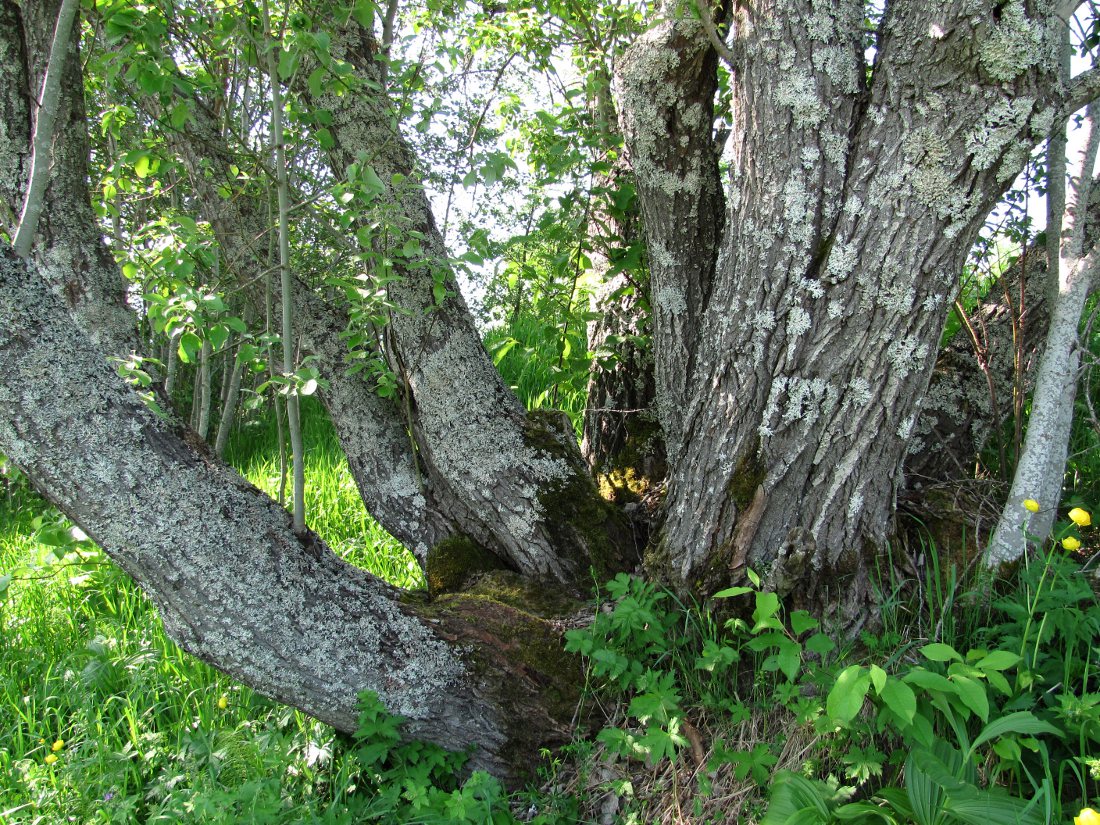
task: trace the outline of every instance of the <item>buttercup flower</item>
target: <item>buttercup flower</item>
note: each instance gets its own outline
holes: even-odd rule
[[[1091,526],[1091,516],[1089,512],[1079,507],[1071,510],[1068,515],[1073,522],[1080,527]]]
[[[50,749],[54,752],[57,752],[63,749],[64,745],[64,740],[58,739],[53,744]]]
[[[1080,549],[1081,543],[1078,539],[1072,536],[1068,536],[1062,540],[1062,545],[1064,549],[1071,552]],[[1100,825],[1100,820],[1097,820],[1096,825]]]
[[[1086,808],[1081,810],[1078,816],[1074,818],[1074,825],[1100,825],[1100,813],[1090,808]]]
[[[45,764],[50,765],[55,763],[58,761],[58,757],[55,753],[51,753],[46,756],[44,760]]]
[[[1036,500],[1028,498],[1030,499],[1025,499],[1022,503],[1024,508],[1030,512],[1035,513],[1039,512],[1040,508],[1039,504]]]
[[[226,709],[228,705],[228,701],[227,696],[223,695],[218,699],[217,705],[219,709]]]

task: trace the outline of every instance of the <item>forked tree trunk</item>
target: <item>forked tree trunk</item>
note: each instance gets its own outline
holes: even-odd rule
[[[657,309],[658,395],[686,413],[664,415],[673,463],[664,538],[650,562],[683,588],[705,590],[740,575],[748,564],[769,573],[768,584],[821,607],[840,606],[837,621],[851,628],[863,620],[869,560],[889,535],[900,472],[966,252],[988,210],[1026,162],[1027,152],[1089,94],[1094,78],[1059,87],[1053,48],[1068,32],[1052,10],[1031,20],[1020,3],[990,4],[895,2],[888,4],[869,83],[863,60],[864,3],[850,0],[828,6],[777,0],[734,10],[733,161],[723,207],[710,137],[714,59],[704,26],[693,20],[664,21],[636,42],[620,65],[624,124],[643,201]],[[708,245],[701,236],[729,210],[720,242]],[[713,284],[706,285],[707,260],[714,263]]]

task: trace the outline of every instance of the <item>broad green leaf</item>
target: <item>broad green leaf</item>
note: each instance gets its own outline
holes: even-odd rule
[[[815,629],[821,624],[806,611],[802,610],[796,610],[790,614],[790,624],[794,635],[798,636],[809,630]]]
[[[779,649],[777,656],[779,668],[791,682],[795,681],[801,668],[801,657],[802,645],[785,638],[779,644]]]
[[[871,681],[875,688],[877,694],[881,694],[887,680],[887,672],[877,665],[871,664],[869,670]]]
[[[963,661],[963,657],[952,647],[948,645],[940,643],[932,643],[920,648],[921,653],[927,658],[932,661],[939,662],[944,662],[954,660]]]
[[[134,162],[134,169],[135,173],[139,178],[143,179],[149,176],[155,168],[154,163],[154,158],[148,153],[143,152],[138,156]]]
[[[964,792],[952,792],[945,801],[943,806],[946,811],[969,825],[1043,825],[1045,819],[1038,806],[1016,797],[997,791],[984,791],[974,787]]]
[[[915,668],[904,675],[903,680],[908,683],[929,690],[934,690],[952,694],[958,693],[956,687],[950,680],[940,674],[930,672],[922,668]]]
[[[180,337],[177,353],[180,360],[184,363],[192,363],[196,355],[201,348],[202,342],[200,338],[192,332],[188,332],[183,333]]]
[[[781,771],[775,775],[769,797],[768,809],[760,825],[790,825],[797,822],[826,823],[829,817],[829,811],[826,802],[833,792],[823,783],[811,780],[790,771]]]
[[[989,706],[985,686],[979,682],[966,676],[955,674],[951,679],[955,683],[960,700],[984,722],[988,720]]]
[[[836,646],[832,639],[828,636],[822,633],[816,633],[805,642],[806,649],[814,653],[822,656],[834,650]]]
[[[774,592],[757,592],[756,597],[756,608],[751,616],[756,624],[751,632],[755,633],[762,629],[770,628],[781,629],[781,625],[774,618],[780,607],[779,596]]]
[[[209,329],[207,333],[208,340],[215,351],[220,350],[227,340],[230,334],[228,327],[223,324],[219,324]]]
[[[917,702],[914,692],[906,683],[891,676],[878,692],[883,703],[908,724],[912,723],[916,714]]]
[[[914,820],[919,825],[938,825],[942,814],[943,803],[946,795],[943,787],[933,779],[929,772],[930,763],[938,762],[932,754],[927,751],[918,749],[912,753],[906,761],[904,769],[905,787]],[[940,762],[935,772],[941,776],[947,773],[946,768]]]
[[[1062,735],[1061,731],[1056,727],[1038,718],[1029,711],[1017,711],[994,720],[984,727],[975,739],[971,747],[972,752],[986,742],[1009,733],[1020,734],[1038,734],[1047,733],[1058,736]]]
[[[826,708],[829,717],[846,725],[858,714],[870,685],[870,677],[865,668],[858,665],[852,665],[842,670],[827,697]]]
[[[996,650],[990,653],[973,665],[978,669],[988,671],[1003,671],[1016,665],[1021,661],[1021,657],[1017,654],[1006,651]]]

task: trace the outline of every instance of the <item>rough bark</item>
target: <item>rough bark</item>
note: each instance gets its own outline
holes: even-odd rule
[[[125,303],[125,282],[107,248],[102,244],[91,206],[86,176],[89,147],[80,60],[76,59],[80,27],[74,25],[70,40],[70,59],[65,63],[50,173],[42,216],[38,223],[32,252],[43,276],[85,324],[95,342],[114,355],[124,356],[139,349],[134,320]],[[24,197],[32,132],[28,90],[41,87],[61,0],[16,5],[10,0],[4,0],[0,34],[3,52],[23,59],[0,62],[0,97],[4,107],[6,135],[0,139],[0,166],[5,171],[23,169],[15,178],[5,178],[6,213],[17,214]],[[69,206],[78,220],[59,222],[50,217]],[[7,232],[14,237],[14,226],[8,223]]]
[[[400,408],[392,400],[379,397],[361,375],[347,376],[347,345],[341,336],[349,326],[347,309],[322,298],[300,280],[295,280],[293,300],[298,310],[298,323],[307,352],[317,359],[315,363],[329,386],[321,395],[349,463],[349,468],[367,508],[378,522],[412,551],[423,564],[431,547],[458,530],[433,497],[417,465]],[[219,185],[234,185],[236,176],[229,169],[245,161],[231,152],[209,108],[199,101],[186,131],[169,136],[210,222],[223,256],[223,267],[241,283],[250,285],[246,292],[260,314],[265,302],[262,274],[269,268],[268,239],[271,229],[263,202],[257,192],[246,192],[229,200],[218,195]]]
[[[620,63],[619,76],[622,93],[619,118],[630,149],[630,163],[635,173],[649,252],[658,412],[670,460],[676,461],[683,440],[684,414],[690,397],[695,348],[703,311],[709,299],[715,272],[715,255],[724,219],[724,201],[718,173],[718,150],[713,137],[714,109],[718,59],[701,24],[693,20],[667,20],[641,37]]]
[[[1022,5],[891,3],[883,24],[870,86],[866,85],[860,38],[864,4],[756,3],[736,19],[733,158],[724,236],[716,248],[688,247],[670,272],[692,271],[691,259],[717,254],[715,281],[699,319],[695,357],[679,364],[694,392],[687,402],[682,447],[672,471],[662,554],[653,560],[684,586],[702,586],[736,575],[748,564],[772,570],[774,587],[850,604],[845,623],[857,621],[867,554],[887,537],[902,466],[964,255],[985,215],[1062,112],[1054,63],[1055,41],[1066,34],[1048,19],[1028,18]],[[653,89],[697,86],[706,34],[696,21],[673,21],[636,43],[619,78],[640,122]],[[655,182],[642,190],[650,245],[659,246],[668,228],[648,217],[653,213],[696,214],[681,201],[693,192],[701,206],[714,200],[702,181],[677,177],[661,188],[659,174],[679,145],[678,120],[664,118],[673,128],[665,142],[630,140],[635,170]],[[837,575],[852,575],[847,593],[824,594]]]
[[[273,697],[290,703],[346,732],[356,728],[356,695],[366,689],[375,691],[389,710],[408,718],[408,735],[453,749],[476,745],[471,764],[507,777],[517,774],[535,741],[560,739],[572,713],[570,681],[578,679],[568,658],[553,656],[559,642],[554,625],[502,600],[454,597],[426,605],[404,599],[395,588],[341,561],[315,535],[296,536],[283,509],[212,456],[204,444],[174,429],[147,410],[116,374],[32,266],[0,248],[0,406],[0,450],[25,471],[34,484],[120,564],[155,601],[170,636],[189,651]],[[543,652],[543,660],[514,652],[518,643]]]
[[[394,110],[382,88],[375,44],[367,32],[352,21],[332,34],[331,55],[353,67],[351,94],[336,85],[316,96],[309,88],[299,90],[312,108],[330,114],[328,163],[341,178],[352,165],[372,168],[384,189],[375,196],[392,220],[383,237],[372,238],[370,251],[400,249],[406,237],[418,238],[421,252],[404,262],[395,254],[397,278],[386,285],[388,296],[402,311],[391,313],[387,331],[387,356],[410,396],[413,428],[420,461],[438,485],[433,491],[463,532],[525,574],[575,584],[587,580],[590,565],[602,573],[625,566],[633,553],[633,540],[616,513],[602,502],[570,433],[544,416],[528,416],[492,364],[457,286],[426,195],[417,181],[414,159],[403,137],[394,128]],[[447,290],[440,300],[435,288],[441,285]],[[300,76],[306,77],[312,67],[304,64]]]

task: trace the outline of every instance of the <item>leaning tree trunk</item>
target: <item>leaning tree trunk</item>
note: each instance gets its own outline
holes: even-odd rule
[[[526,412],[490,360],[457,285],[425,192],[416,181],[414,157],[396,128],[394,108],[384,91],[373,39],[352,19],[332,34],[331,55],[355,68],[321,92],[307,84],[298,91],[312,109],[328,112],[328,163],[341,179],[352,169],[360,176],[347,181],[353,189],[371,181],[374,202],[387,216],[385,231],[363,242],[363,253],[383,253],[393,261],[396,277],[385,284],[388,297],[401,311],[389,313],[385,353],[407,396],[418,460],[434,483],[434,494],[467,535],[524,574],[574,584],[588,582],[591,567],[601,576],[628,565],[634,556],[633,539],[618,513],[601,499],[577,447],[571,428],[558,417]],[[315,67],[305,56],[298,76],[304,80]],[[418,240],[412,255],[405,251],[406,239]],[[359,229],[369,230],[370,220],[357,219]],[[355,93],[341,93],[349,83]]]
[[[519,590],[521,605],[492,600],[492,590],[422,603],[339,559],[314,534],[295,535],[286,511],[223,464],[198,440],[154,416],[115,373],[32,265],[0,250],[0,447],[41,490],[131,575],[154,600],[170,636],[189,651],[267,694],[348,732],[356,729],[358,693],[373,690],[389,710],[407,718],[407,735],[454,749],[476,746],[471,765],[507,777],[520,773],[535,748],[566,736],[581,681],[571,656],[553,654],[560,643],[554,624],[535,615],[535,605],[555,602],[511,581],[506,589]],[[559,611],[571,605],[562,599],[555,606]]]
[[[1093,94],[1095,77],[1059,87],[1051,47],[1067,33],[1052,11],[1030,20],[1021,3],[993,4],[894,2],[888,5],[869,82],[861,38],[865,4],[851,0],[829,5],[777,0],[734,9],[733,159],[723,207],[711,134],[715,58],[705,28],[696,20],[665,20],[637,41],[620,65],[625,128],[645,214],[657,315],[658,391],[672,459],[667,523],[658,553],[650,560],[682,587],[709,589],[753,566],[768,571],[770,586],[821,606],[842,606],[837,620],[851,627],[862,621],[869,558],[888,536],[901,468],[965,256],[985,215],[1025,163],[1028,152],[1081,98]],[[705,241],[725,210],[729,212],[718,244]],[[708,290],[707,261],[715,270]]]

